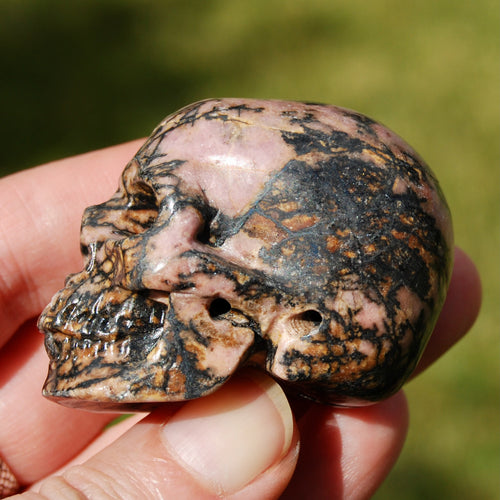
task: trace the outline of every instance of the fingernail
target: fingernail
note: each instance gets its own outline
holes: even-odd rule
[[[232,493],[238,491],[271,466],[279,461],[287,452],[291,446],[293,433],[293,417],[287,400],[281,388],[270,378],[257,372],[247,372],[236,377],[212,395],[189,402],[178,411],[162,428],[162,437],[170,452],[177,457],[181,464],[216,494]]]

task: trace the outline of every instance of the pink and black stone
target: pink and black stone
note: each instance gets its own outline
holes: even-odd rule
[[[56,294],[39,319],[51,365],[43,394],[65,405],[100,410],[145,410],[156,404],[201,397],[216,391],[242,365],[260,366],[283,385],[286,390],[323,403],[335,405],[367,405],[394,394],[411,374],[429,337],[444,300],[450,276],[453,243],[450,214],[438,183],[429,168],[405,142],[391,131],[359,113],[328,105],[245,99],[213,99],[190,105],[162,121],[124,170],[118,191],[107,202],[87,208],[83,217],[81,244],[85,264],[83,272],[69,276],[63,289]]]

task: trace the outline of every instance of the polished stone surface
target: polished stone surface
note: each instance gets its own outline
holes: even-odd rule
[[[329,105],[245,99],[215,99],[192,104],[162,121],[125,169],[117,193],[108,201],[85,210],[81,236],[84,271],[71,276],[42,314],[38,325],[45,334],[50,367],[43,394],[66,405],[94,409],[147,409],[158,402],[183,400],[203,396],[219,388],[241,365],[254,365],[266,370],[290,391],[329,405],[364,405],[385,398],[397,391],[414,369],[443,304],[451,270],[452,231],[449,211],[436,179],[421,158],[398,135],[359,113]]]

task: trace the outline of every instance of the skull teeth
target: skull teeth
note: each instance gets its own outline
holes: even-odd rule
[[[86,359],[94,359],[102,356],[106,356],[115,360],[128,358],[130,351],[130,343],[129,339],[125,339],[116,341],[111,341],[99,339],[84,339],[66,336],[62,333],[56,333],[47,337],[47,346],[52,354],[57,354],[58,365],[62,365],[67,361],[75,362],[75,352],[86,354],[77,360],[82,363]]]
[[[148,336],[163,326],[168,307],[164,304],[149,299],[144,295],[112,287],[114,288],[104,290],[95,297],[91,297],[90,294],[81,294],[81,290],[76,290],[66,298],[62,297],[54,302],[54,307],[47,309],[41,317],[39,325],[41,329],[47,333],[59,333],[87,341],[112,341],[129,338],[133,335],[139,334]]]

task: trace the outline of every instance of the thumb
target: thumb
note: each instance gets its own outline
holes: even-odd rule
[[[81,465],[70,467],[60,475],[47,478],[37,486],[37,492],[29,492],[18,497],[60,499],[85,497],[90,499],[111,498],[127,499],[182,498],[277,498],[286,487],[294,471],[298,453],[298,435],[287,399],[279,386],[266,375],[248,371],[235,377],[218,391],[204,398],[188,402],[175,411],[169,407],[156,411],[133,427],[112,444]]]

